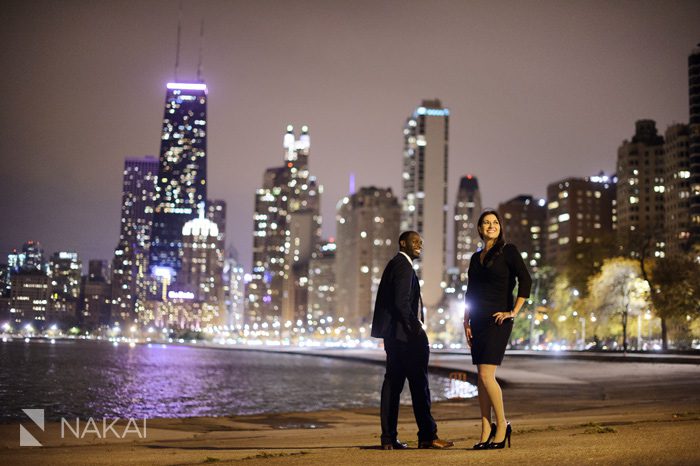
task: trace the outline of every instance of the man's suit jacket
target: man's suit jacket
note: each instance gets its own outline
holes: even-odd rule
[[[399,252],[387,265],[383,273],[379,286],[376,299],[372,327],[371,336],[378,338],[394,338],[401,341],[407,342],[417,337],[422,329],[417,313],[420,305],[422,321],[422,304],[420,294],[420,285],[416,275],[407,257]]]

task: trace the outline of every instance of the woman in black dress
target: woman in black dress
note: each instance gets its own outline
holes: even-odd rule
[[[513,326],[513,321],[529,296],[532,282],[524,262],[517,248],[512,244],[506,244],[499,214],[492,210],[482,212],[477,224],[479,234],[485,246],[471,257],[469,268],[464,327],[468,343],[471,349],[472,362],[478,367],[478,393],[482,424],[482,430],[480,442],[474,445],[474,449],[503,448],[507,439],[510,447],[511,426],[506,422],[501,389],[495,377],[496,367],[501,364]],[[517,299],[512,298],[517,277],[518,285]],[[492,407],[497,423],[491,424],[491,411]]]

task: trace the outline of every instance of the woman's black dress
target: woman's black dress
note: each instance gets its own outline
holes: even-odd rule
[[[514,304],[513,292],[517,277],[518,285],[518,297],[529,298],[532,281],[524,262],[516,246],[512,244],[505,244],[500,252],[492,250],[487,254],[485,265],[481,263],[481,250],[471,257],[468,273],[468,287],[465,298],[468,308],[473,340],[471,351],[473,364],[487,364],[500,365],[513,327],[513,319],[507,319],[500,325],[496,324],[494,312],[512,312]]]

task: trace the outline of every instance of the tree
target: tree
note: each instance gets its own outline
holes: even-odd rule
[[[627,324],[629,315],[639,314],[650,307],[649,288],[645,280],[641,276],[641,271],[639,263],[632,259],[619,257],[605,260],[599,272],[588,280],[588,295],[585,302],[589,314],[590,320],[602,325],[608,322],[615,317],[620,316],[623,335],[623,350],[627,351]]]
[[[554,311],[549,317],[553,320],[553,324],[556,326],[558,337],[570,340],[569,336],[574,334],[574,340],[579,339],[578,335],[579,329],[580,319],[585,318],[583,310],[582,290],[573,286],[566,274],[561,274],[555,278],[550,295],[550,307]],[[583,346],[585,347],[585,335],[581,332],[580,339]]]
[[[643,275],[650,285],[652,291],[651,298],[654,308],[662,323],[662,346],[663,350],[668,350],[668,329],[669,323],[676,324],[675,332],[678,337],[678,344],[682,347],[687,345],[687,338],[683,338],[683,330],[688,331],[690,322],[700,317],[700,264],[694,260],[691,255],[675,255],[657,259],[652,262],[643,258],[641,262]]]

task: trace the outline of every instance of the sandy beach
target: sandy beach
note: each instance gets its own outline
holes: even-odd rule
[[[19,447],[19,423],[0,425],[0,462],[13,465],[140,464],[165,465],[205,464],[279,464],[306,465],[385,464],[389,465],[462,464],[700,464],[700,452],[695,445],[700,429],[700,363],[686,358],[682,363],[658,362],[651,358],[620,362],[602,357],[535,357],[524,354],[508,355],[499,374],[503,382],[507,414],[513,426],[512,447],[497,451],[472,451],[471,447],[479,435],[479,415],[477,399],[455,400],[433,404],[433,410],[441,437],[455,441],[455,447],[447,450],[416,450],[416,428],[410,406],[401,406],[399,437],[412,448],[405,451],[383,451],[379,449],[379,421],[377,408],[233,417],[173,419],[148,419],[146,439],[131,433],[122,439],[111,435],[101,439],[90,433],[81,438],[60,435],[60,422],[47,422],[44,432],[29,422],[23,423],[43,447]],[[436,371],[473,371],[472,366],[463,355],[434,355],[431,362]],[[382,352],[345,352],[341,356],[357,359],[382,360]],[[124,422],[115,426],[116,432],[122,432],[126,426]]]

